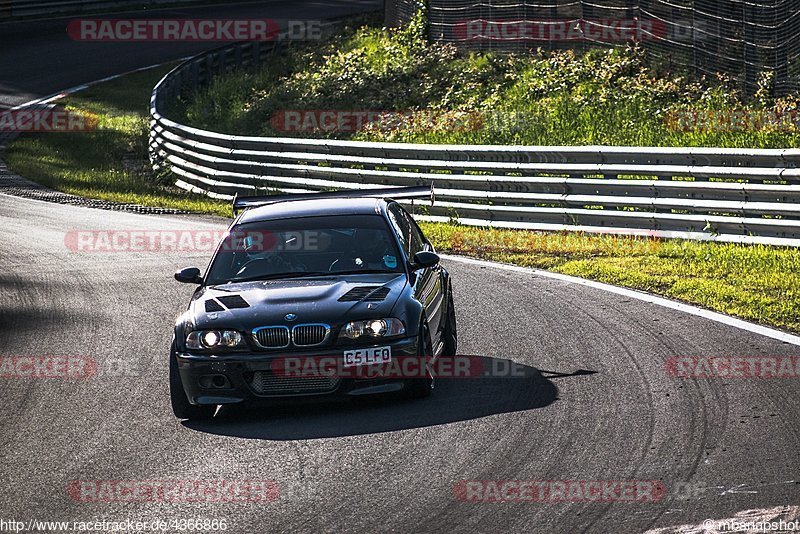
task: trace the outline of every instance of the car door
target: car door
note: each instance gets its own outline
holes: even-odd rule
[[[414,286],[416,297],[424,306],[434,350],[438,352],[440,348],[444,314],[442,308],[444,300],[442,281],[442,267],[438,264],[432,267],[419,269],[415,272],[415,282]],[[411,260],[417,252],[425,250],[433,251],[433,248],[411,216],[403,208],[398,206],[402,217],[409,230],[409,245],[408,256]]]

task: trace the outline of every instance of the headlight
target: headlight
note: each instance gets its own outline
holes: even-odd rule
[[[340,333],[341,337],[352,339],[392,337],[405,334],[405,326],[401,320],[393,318],[387,318],[383,319],[378,319],[350,322],[344,325]]]
[[[204,349],[223,348],[227,349],[245,347],[246,344],[242,335],[238,331],[232,330],[210,330],[206,331],[193,331],[188,334],[186,340],[187,348],[198,350]]]

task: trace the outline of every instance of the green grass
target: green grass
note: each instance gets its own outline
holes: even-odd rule
[[[389,32],[373,25],[358,26],[363,20],[354,23],[325,45],[295,46],[257,71],[224,76],[176,109],[183,119],[197,126],[240,135],[284,135],[271,127],[272,116],[283,110],[385,110],[466,113],[479,118],[455,128],[447,118],[431,120],[408,119],[391,128],[369,127],[354,134],[317,132],[317,136],[383,141],[468,144],[694,146],[777,148],[800,146],[800,132],[795,125],[781,132],[774,127],[751,131],[682,131],[670,126],[668,118],[677,112],[695,109],[717,110],[788,111],[799,108],[796,96],[776,100],[770,97],[770,79],[765,76],[754,99],[744,100],[723,77],[693,80],[656,62],[637,49],[538,52],[527,55],[461,52],[450,46],[425,41],[419,20],[403,29]]]
[[[548,270],[658,294],[757,322],[800,332],[800,250],[787,248],[674,240],[660,240],[572,233],[548,234],[524,231],[477,228],[439,223],[422,223],[423,230],[440,251]]]
[[[11,169],[20,175],[41,184],[60,191],[81,196],[123,203],[133,203],[229,216],[229,204],[186,193],[173,186],[167,177],[155,176],[150,166],[147,153],[149,96],[153,86],[171,67],[165,66],[127,76],[90,88],[59,102],[72,111],[94,114],[98,120],[97,128],[91,132],[69,133],[54,133],[21,137],[11,144],[4,156]]]
[[[548,234],[524,231],[498,230],[437,223],[422,223],[426,233],[440,251],[544,269],[648,291],[761,323],[800,333],[800,251],[792,249],[697,242],[644,240],[630,237],[577,234]],[[21,137],[10,146],[5,156],[13,171],[55,189],[92,198],[176,208],[201,213],[229,216],[229,205],[185,193],[174,187],[166,176],[154,176],[147,159],[147,107],[151,88],[169,67],[164,67],[102,84],[71,97],[64,102],[70,109],[98,114],[99,129],[89,134],[47,134]],[[247,123],[254,116],[245,109],[239,110],[237,96],[249,95],[258,83],[280,85],[262,72],[225,79],[230,99],[215,100],[211,93],[200,97],[212,116],[228,117],[230,127]],[[370,38],[364,37],[372,48],[367,56],[373,70],[383,61],[404,63],[401,51],[382,52],[376,43],[385,38],[379,30],[369,30]],[[307,90],[341,92],[338,86],[320,81]],[[471,66],[495,60],[464,59]],[[287,101],[286,105],[296,109],[306,107],[305,100],[297,105]],[[353,48],[358,42],[348,41]]]

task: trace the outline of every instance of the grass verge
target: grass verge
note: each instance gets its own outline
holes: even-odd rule
[[[162,66],[97,85],[59,101],[70,111],[94,115],[98,120],[96,129],[88,132],[57,133],[23,136],[11,143],[3,157],[14,172],[33,181],[60,191],[81,196],[123,203],[132,203],[228,216],[230,212],[229,204],[189,194],[173,186],[167,178],[154,175],[148,160],[148,114],[150,93],[154,85],[173,66]]]
[[[440,251],[552,271],[654,293],[760,323],[800,332],[800,250],[758,245],[744,245],[674,240],[663,240],[571,233],[540,233],[524,231],[477,228],[439,223],[422,224],[426,234]]]
[[[435,223],[423,223],[423,229],[440,251],[544,269],[651,292],[764,324],[800,333],[800,251],[793,249],[698,242],[642,240],[628,237],[573,234],[547,234],[523,231],[499,230]],[[166,177],[154,177],[147,163],[147,105],[151,88],[169,67],[163,67],[98,85],[63,101],[70,109],[98,114],[100,124],[95,132],[80,134],[46,134],[23,137],[12,143],[4,157],[14,171],[28,178],[58,190],[87,197],[154,206],[171,207],[201,213],[229,216],[229,204],[184,193],[170,184]]]

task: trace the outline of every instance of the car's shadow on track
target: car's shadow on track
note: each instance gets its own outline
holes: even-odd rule
[[[404,399],[395,394],[333,403],[309,403],[301,405],[284,405],[264,407],[223,406],[213,420],[183,422],[186,427],[213,434],[253,439],[280,440],[293,440],[350,436],[425,427],[472,419],[498,414],[543,408],[558,400],[558,388],[545,374],[557,378],[567,376],[593,374],[590,370],[571,373],[544,373],[532,367],[515,364],[516,376],[437,379],[435,389],[431,397],[419,400]],[[487,370],[501,368],[508,361],[493,358],[481,357]]]

